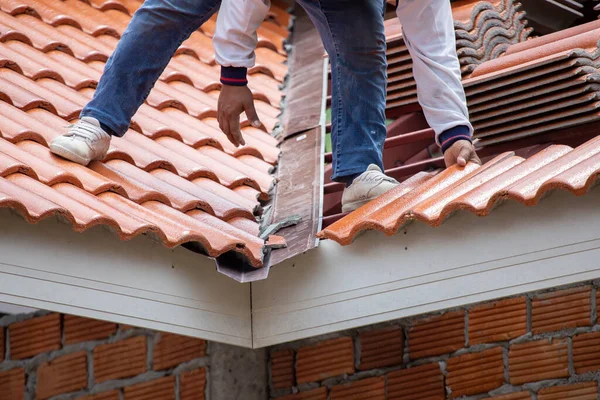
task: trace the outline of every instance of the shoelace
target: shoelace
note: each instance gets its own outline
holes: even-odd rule
[[[360,178],[360,181],[369,183],[372,182],[386,181],[390,182],[394,182],[395,180],[377,171],[368,171],[364,176]]]
[[[90,124],[85,123],[76,123],[78,124],[68,126],[70,128],[74,128],[71,133],[73,136],[81,138],[85,140],[89,143],[96,141],[100,141],[102,138],[102,131],[98,128]]]

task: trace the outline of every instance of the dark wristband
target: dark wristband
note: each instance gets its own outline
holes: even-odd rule
[[[235,86],[245,86],[248,84],[247,77],[247,68],[241,67],[229,67],[221,66],[221,76],[220,80],[222,84],[226,85]]]
[[[460,140],[466,140],[472,143],[472,140],[469,127],[461,125],[447,130],[441,133],[438,138],[443,153],[449,148],[456,142]]]

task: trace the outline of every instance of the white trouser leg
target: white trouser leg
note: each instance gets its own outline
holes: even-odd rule
[[[413,60],[413,73],[418,87],[418,99],[428,123],[434,130],[437,136],[445,130],[461,125],[468,126],[472,135],[473,129],[469,121],[465,93],[461,83],[461,76],[459,63],[456,52],[456,41],[450,4],[450,0],[398,0],[397,16],[403,28],[404,39]]]

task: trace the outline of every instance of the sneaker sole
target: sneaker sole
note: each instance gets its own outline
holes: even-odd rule
[[[87,166],[91,161],[80,156],[63,147],[58,145],[50,144],[49,148],[50,148],[51,152],[64,158],[71,161],[84,166]]]

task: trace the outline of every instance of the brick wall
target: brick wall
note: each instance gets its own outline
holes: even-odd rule
[[[589,282],[576,286],[529,294],[389,323],[269,348],[270,398],[281,400],[440,400],[461,398],[475,400],[491,398],[495,400],[600,400],[600,332],[596,305],[600,299],[600,282]],[[258,369],[257,352],[238,353],[215,343],[210,344],[211,358],[207,357],[208,342],[201,340],[55,313],[38,313],[30,315],[0,317],[0,400],[194,400],[207,398],[209,371],[212,385],[225,375],[232,379],[221,384],[210,400],[263,399],[259,386],[266,381],[263,374],[258,385],[251,371]],[[248,377],[246,386],[240,381]]]
[[[600,282],[589,282],[584,284],[484,303],[412,319],[401,320],[390,323],[275,347],[269,351],[270,386],[271,398],[279,400],[444,400],[448,399],[541,400],[600,400],[600,327],[597,320],[596,304],[600,301]]]
[[[202,340],[194,339],[95,320],[53,313],[38,313],[30,315],[0,317],[0,400],[48,399],[63,400],[199,400],[205,399],[208,366],[207,343]]]

